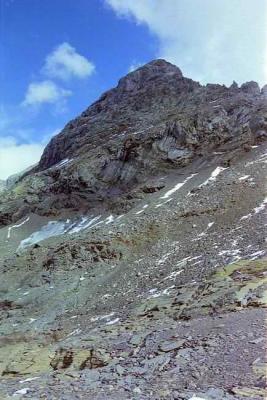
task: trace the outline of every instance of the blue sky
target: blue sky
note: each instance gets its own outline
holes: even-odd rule
[[[267,80],[267,51],[266,46],[267,4],[265,0],[153,0],[0,0],[1,8],[0,22],[1,26],[0,63],[1,94],[0,99],[0,180],[36,162],[50,137],[61,130],[69,120],[79,114],[104,91],[116,85],[118,79],[134,67],[158,57],[163,57],[179,66],[185,75],[202,82],[216,82],[230,84],[234,78],[239,83],[250,80],[257,80],[262,86]]]

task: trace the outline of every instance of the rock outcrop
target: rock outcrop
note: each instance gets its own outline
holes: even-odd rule
[[[20,179],[16,186],[3,197],[0,204],[0,224],[5,224],[16,220],[30,211],[45,215],[57,215],[64,209],[73,212],[80,210],[88,211],[98,207],[121,208],[123,202],[127,210],[131,205],[126,198],[131,194],[133,200],[141,186],[145,186],[153,176],[157,176],[168,171],[186,166],[195,160],[205,161],[213,150],[229,152],[228,164],[236,153],[244,150],[267,138],[267,106],[265,88],[261,92],[257,83],[249,82],[239,87],[235,83],[228,88],[223,85],[210,84],[203,86],[183,76],[179,68],[163,60],[155,60],[130,73],[120,80],[117,87],[105,93],[77,118],[68,123],[61,133],[54,137],[47,146],[38,165]]]

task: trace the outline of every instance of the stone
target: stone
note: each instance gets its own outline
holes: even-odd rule
[[[167,341],[161,344],[160,343],[159,350],[160,350],[164,352],[169,352],[175,350],[176,350],[182,347],[186,341],[187,340],[182,339],[181,340],[171,341]]]

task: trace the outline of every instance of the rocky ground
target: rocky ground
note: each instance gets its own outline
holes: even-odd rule
[[[235,164],[220,171],[216,178],[210,179],[218,164],[192,165],[181,174],[159,178],[163,188],[154,193],[147,193],[132,210],[123,216],[103,217],[104,223],[73,234],[64,234],[49,238],[23,250],[18,249],[22,239],[48,222],[33,215],[23,225],[12,229],[8,237],[8,227],[1,229],[2,246],[1,319],[1,349],[2,399],[14,396],[32,399],[135,399],[191,399],[194,395],[206,399],[262,399],[265,395],[265,349],[266,265],[264,241],[264,213],[265,203],[266,149],[262,145],[243,154]]]
[[[179,80],[172,95],[163,101],[163,110],[169,109],[182,89],[190,92],[198,105],[200,97],[203,109],[203,89],[211,108],[210,89],[215,97],[220,95],[225,108],[233,106],[232,115],[248,119],[248,136],[233,135],[232,139],[220,141],[212,148],[206,139],[199,147],[202,153],[173,140],[174,135],[180,135],[177,125],[164,124],[162,137],[153,136],[157,126],[146,129],[145,139],[140,139],[138,150],[126,147],[128,156],[122,160],[123,139],[115,136],[111,154],[102,167],[103,144],[97,142],[101,163],[77,148],[74,160],[57,158],[68,156],[63,132],[54,147],[50,145],[37,169],[22,177],[8,190],[2,192],[0,206],[0,320],[0,400],[18,398],[40,400],[111,399],[256,400],[266,398],[266,305],[267,265],[264,239],[266,227],[266,172],[267,152],[264,140],[263,93],[258,93],[255,85],[244,85],[242,90],[234,86],[229,89],[216,85],[204,89],[164,63],[164,73],[167,77],[160,93],[175,79]],[[89,108],[82,118],[99,118],[95,115],[114,107],[115,101],[124,101],[129,88],[149,98],[140,83],[150,79],[153,63],[136,75],[124,78],[117,87]],[[199,116],[198,125],[205,121],[203,133],[209,123],[221,132],[231,132],[231,115],[216,125]],[[134,95],[129,101],[138,111],[140,106]],[[92,164],[100,168],[93,179]],[[238,116],[236,101],[243,103]],[[170,162],[165,159],[166,154],[177,159]],[[153,151],[161,145],[164,152]],[[193,138],[190,129],[186,139]],[[109,179],[102,179],[108,171]],[[78,204],[73,208],[73,198]]]

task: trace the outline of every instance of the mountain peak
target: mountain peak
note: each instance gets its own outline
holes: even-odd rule
[[[137,86],[146,84],[149,81],[153,81],[159,79],[164,79],[164,77],[173,77],[177,79],[183,78],[183,75],[180,69],[176,66],[170,63],[163,59],[155,59],[131,72],[119,80],[118,87],[124,90],[133,90]]]
[[[154,73],[173,73],[178,74],[182,77],[183,76],[181,70],[175,65],[169,62],[164,59],[156,59],[149,62],[138,68],[134,71],[129,74],[131,74],[135,73],[137,71],[148,70]]]

